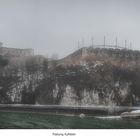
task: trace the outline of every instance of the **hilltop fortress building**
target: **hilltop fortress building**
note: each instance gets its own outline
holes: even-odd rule
[[[3,43],[0,42],[0,55],[4,56],[17,57],[23,57],[30,56],[34,55],[34,50],[32,49],[26,49],[12,48],[3,47]]]
[[[120,47],[115,45],[93,45],[95,46],[91,46],[83,47],[79,49],[67,56],[63,58],[59,61],[59,65],[67,66],[74,65],[85,65],[89,60],[92,61],[96,61],[97,59],[101,61],[106,60],[104,59],[108,60],[112,59],[121,61],[121,59],[132,60],[139,61],[140,59],[140,52],[136,50],[134,50],[128,49],[124,47]]]

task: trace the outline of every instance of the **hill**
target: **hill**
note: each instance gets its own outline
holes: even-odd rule
[[[63,59],[59,60],[57,66],[53,69],[52,69],[50,73],[50,77],[44,80],[38,91],[40,95],[38,99],[37,98],[37,103],[42,104],[50,104],[73,105],[108,105],[135,106],[139,104],[140,98],[140,93],[139,95],[140,87],[140,64],[139,66],[140,58],[140,52],[138,51],[114,49],[100,48],[94,48],[91,47],[87,48],[82,48],[71,54]]]
[[[99,105],[128,106],[139,106],[140,102],[140,51],[135,51],[123,49],[119,49],[95,48],[89,47],[87,48],[82,48],[64,58],[60,60],[49,60],[49,64],[47,59],[38,56],[34,56],[23,61],[18,59],[11,61],[12,60],[7,61],[3,58],[2,60],[5,64],[1,66],[0,71],[1,80],[0,87],[0,103],[12,103],[35,104],[64,105],[87,106]]]

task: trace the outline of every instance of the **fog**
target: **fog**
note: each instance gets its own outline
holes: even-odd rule
[[[118,43],[120,46],[124,46],[124,40],[127,40],[128,46],[131,41],[133,49],[140,49],[140,43],[139,39],[140,35],[140,0],[0,0],[0,41],[4,43],[4,46],[8,47],[27,48],[33,48],[36,54],[41,54],[50,56],[53,54],[57,53],[60,58],[65,56],[70,53],[74,51],[78,48],[78,41],[80,41],[80,47],[81,45],[81,40],[84,40],[84,45],[91,45],[91,37],[95,38],[94,39],[94,44],[103,44],[103,37],[106,36],[106,44],[115,44],[115,38],[118,37]]]

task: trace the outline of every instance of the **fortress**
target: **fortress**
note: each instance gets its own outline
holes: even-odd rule
[[[128,60],[140,61],[140,51],[128,49],[128,48],[118,46],[114,45],[95,45],[93,46],[89,46],[80,48],[74,52],[69,55],[65,57],[60,60],[59,61],[59,65],[67,66],[72,65],[85,65],[86,63],[89,59],[95,61],[97,60],[95,59],[106,60],[110,60],[108,59],[117,60],[115,61],[123,59]]]
[[[34,55],[34,50],[32,49],[26,49],[12,48],[3,47],[3,43],[0,42],[0,55],[4,56],[13,57],[24,57]]]

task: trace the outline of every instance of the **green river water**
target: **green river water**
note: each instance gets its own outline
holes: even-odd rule
[[[114,119],[108,120],[110,119],[105,120],[96,118],[92,116],[88,117],[81,118],[78,116],[71,116],[59,115],[53,114],[55,115],[43,114],[32,113],[6,112],[0,112],[0,128],[9,129],[9,128],[16,129],[22,128],[33,129],[136,129],[140,128],[140,120],[134,120]]]

